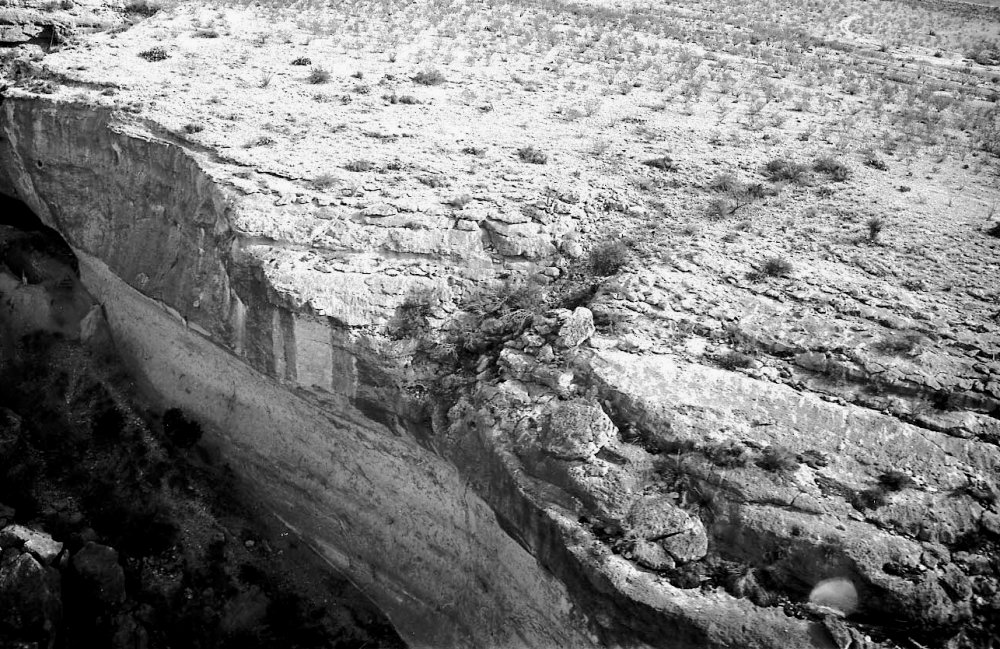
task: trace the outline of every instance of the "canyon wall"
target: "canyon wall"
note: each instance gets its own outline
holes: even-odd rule
[[[7,99],[2,105],[2,166],[14,193],[68,240],[79,257],[83,282],[103,306],[118,346],[142,384],[166,403],[182,407],[210,425],[210,441],[253,490],[252,495],[374,599],[412,646],[581,646],[590,643],[563,587],[500,527],[493,512],[466,483],[455,468],[417,443],[406,397],[394,389],[389,373],[366,368],[365,353],[351,354],[350,330],[332,319],[274,304],[266,293],[254,293],[254,268],[242,268],[238,237],[230,227],[231,202],[190,153],[150,135],[115,127],[108,113],[84,107]],[[373,412],[373,400],[357,399],[368,392],[381,394],[380,411]]]

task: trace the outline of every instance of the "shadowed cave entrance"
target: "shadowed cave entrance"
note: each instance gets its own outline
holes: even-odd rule
[[[303,543],[242,495],[240,480],[212,449],[197,442],[201,428],[177,409],[151,405],[118,360],[109,334],[100,336],[101,309],[79,280],[79,263],[66,241],[17,199],[0,195],[0,527],[16,524],[44,533],[63,545],[64,557],[45,567],[48,586],[0,579],[0,640],[69,649],[97,646],[192,647],[405,647],[385,615],[346,578],[334,572]]]

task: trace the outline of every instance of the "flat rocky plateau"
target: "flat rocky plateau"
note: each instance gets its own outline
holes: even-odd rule
[[[95,315],[33,326],[88,340],[98,318],[147,399],[185,412],[206,430],[202,444],[230,467],[253,501],[374,602],[413,647],[986,648],[1000,643],[1000,66],[1000,11],[994,2],[692,2],[277,2],[113,4],[12,2],[0,8],[3,84],[0,112],[0,193],[19,199],[70,244]],[[8,273],[2,299],[39,288]]]

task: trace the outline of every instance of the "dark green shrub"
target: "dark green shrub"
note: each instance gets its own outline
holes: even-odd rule
[[[767,178],[773,181],[779,181],[802,182],[805,178],[807,171],[806,166],[783,158],[777,158],[768,162],[764,167],[764,173]]]
[[[307,66],[312,64],[312,60],[308,57],[299,57],[291,61],[291,65],[300,66]]]
[[[412,78],[413,81],[421,85],[438,85],[443,84],[446,80],[445,76],[439,70],[433,69],[428,69],[417,73]]]
[[[151,62],[161,61],[169,58],[169,56],[164,48],[160,46],[156,46],[138,54],[139,57]]]
[[[764,449],[761,459],[757,463],[758,466],[768,471],[777,472],[788,472],[793,471],[798,468],[799,463],[795,454],[784,446],[778,445],[772,445]]]
[[[425,175],[418,177],[418,181],[425,186],[433,188],[439,188],[448,187],[450,183],[447,178],[439,175]]]
[[[768,277],[782,277],[787,276],[792,273],[793,268],[792,264],[786,259],[782,257],[775,256],[765,260],[760,269],[761,274]]]
[[[363,172],[370,171],[375,166],[372,162],[362,159],[356,159],[345,164],[344,168],[349,171],[356,172]]]
[[[855,491],[850,494],[849,499],[850,504],[858,511],[873,510],[888,504],[888,500],[886,492],[881,486],[875,486],[859,491]]]
[[[1000,222],[997,222],[987,229],[985,231],[987,235],[995,237],[1000,237]]]
[[[676,163],[669,156],[665,155],[663,156],[643,161],[642,164],[646,166],[664,171],[675,171],[677,167]]]
[[[815,159],[813,167],[815,171],[828,174],[835,181],[842,182],[848,180],[851,175],[851,170],[847,165],[837,160],[831,156],[826,156]]]
[[[315,66],[311,68],[306,80],[312,84],[320,84],[328,82],[330,80],[331,76],[330,72],[321,66]]]
[[[914,480],[904,472],[896,470],[890,470],[880,475],[878,480],[880,485],[885,489],[889,491],[900,491],[915,485]]]
[[[712,191],[723,193],[733,193],[743,190],[743,184],[730,173],[720,173],[713,177],[707,187]]]
[[[701,450],[709,461],[715,465],[724,468],[734,468],[746,466],[748,462],[748,452],[745,446],[735,441],[728,441],[728,442],[707,446]]]
[[[887,163],[872,152],[869,152],[864,159],[863,164],[874,169],[881,171],[887,171],[888,167]]]
[[[715,359],[720,368],[732,371],[738,369],[751,367],[755,359],[750,355],[735,351],[730,351],[718,357]]]
[[[126,13],[140,15],[147,17],[151,16],[160,11],[160,7],[145,0],[135,0],[123,6]]]
[[[194,134],[200,132],[204,130],[204,125],[198,123],[192,122],[184,125],[183,130],[188,134]]]
[[[518,156],[521,161],[532,164],[546,164],[548,159],[548,155],[530,145],[528,146],[519,148],[517,151]]]
[[[873,216],[866,221],[866,226],[868,230],[868,241],[875,244],[878,240],[880,234],[884,228],[885,222],[881,217]]]
[[[596,275],[605,277],[616,274],[628,263],[630,255],[629,247],[623,241],[613,241],[600,244],[591,249],[588,258],[588,264],[592,272]]]
[[[328,173],[322,173],[313,178],[311,185],[316,189],[321,190],[328,189],[337,183],[337,178],[334,174]]]

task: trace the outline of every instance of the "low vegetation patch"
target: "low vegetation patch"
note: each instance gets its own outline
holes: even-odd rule
[[[412,77],[412,80],[417,84],[430,86],[435,85],[439,85],[445,83],[446,79],[443,73],[436,69],[431,68],[426,70],[421,71]]]
[[[336,184],[337,178],[334,174],[328,173],[323,173],[318,175],[313,179],[311,184],[315,189],[322,190],[328,189]]]
[[[768,258],[764,261],[759,271],[764,277],[786,277],[792,273],[793,269],[793,264],[783,257],[777,256]]]
[[[885,225],[885,220],[877,216],[873,216],[866,221],[867,233],[867,238],[870,243],[877,243],[880,235]]]
[[[591,271],[596,275],[604,277],[615,275],[628,263],[630,256],[630,249],[623,241],[613,241],[600,244],[591,249],[588,258],[588,265]]]
[[[794,162],[784,158],[775,158],[764,165],[764,174],[770,181],[804,182],[808,171],[806,166],[800,163]]]
[[[358,159],[347,162],[344,166],[345,169],[352,172],[366,172],[371,170],[374,168],[374,164],[370,161],[363,159]]]
[[[828,174],[834,181],[841,182],[848,180],[851,175],[851,170],[847,165],[831,156],[823,156],[814,161],[813,169],[818,172]]]
[[[674,171],[677,169],[677,165],[670,156],[665,155],[655,158],[646,160],[642,162],[643,165],[663,171]]]
[[[799,462],[795,453],[783,446],[779,445],[771,445],[764,449],[762,456],[756,464],[762,469],[773,472],[789,472],[793,471],[799,467]]]
[[[149,62],[155,62],[164,60],[170,57],[164,48],[160,46],[157,46],[141,52],[137,55]]]
[[[546,164],[548,160],[548,155],[534,147],[529,145],[518,149],[517,154],[521,161],[532,164]]]
[[[307,81],[312,84],[320,84],[328,82],[330,80],[331,76],[330,72],[321,66],[314,66],[310,71],[307,77]]]
[[[722,368],[731,371],[738,369],[743,369],[751,367],[755,359],[751,355],[735,351],[730,351],[715,358],[717,363]]]

